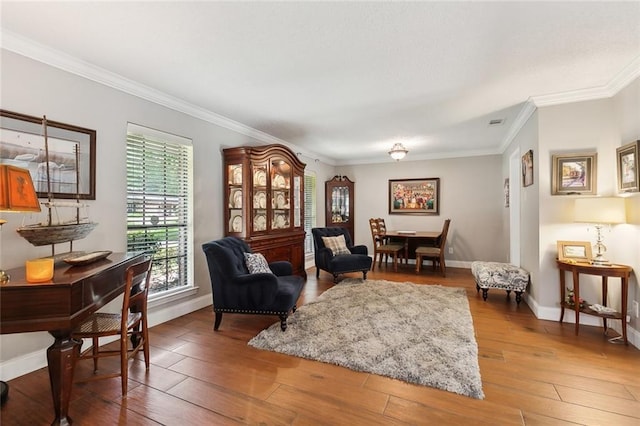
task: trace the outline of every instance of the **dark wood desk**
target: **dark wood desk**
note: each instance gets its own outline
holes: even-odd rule
[[[417,246],[421,242],[431,245],[435,245],[436,240],[442,235],[442,231],[416,231],[410,233],[405,231],[392,230],[386,231],[385,236],[397,239],[403,239],[404,243],[404,252],[405,265],[409,258],[409,253],[414,253]]]
[[[91,314],[121,294],[125,288],[124,273],[127,267],[142,260],[144,253],[112,253],[108,258],[85,266],[70,266],[64,263],[56,263],[54,277],[50,282],[40,283],[26,283],[25,268],[16,268],[8,271],[11,277],[11,282],[0,285],[0,330],[1,334],[47,331],[54,337],[55,341],[47,350],[48,367],[55,412],[55,418],[52,424],[66,425],[71,423],[68,412],[75,362],[80,350],[80,342],[71,338],[71,331]]]
[[[626,325],[627,321],[627,309],[628,283],[629,277],[632,271],[631,267],[626,265],[614,264],[606,266],[601,266],[584,263],[570,263],[557,260],[557,265],[559,269],[560,278],[561,314],[559,322],[563,321],[565,307],[575,311],[575,334],[578,335],[579,329],[579,316],[581,312],[587,314],[602,317],[604,330],[605,334],[607,330],[607,319],[614,319],[621,320],[624,345],[628,345]],[[579,275],[581,274],[594,275],[602,277],[602,305],[607,306],[608,277],[616,277],[620,278],[621,286],[621,312],[609,313],[601,313],[591,309],[587,306],[580,308],[580,296]],[[574,301],[578,301],[578,303],[570,304],[566,301],[565,294],[566,285],[565,282],[565,272],[572,272],[574,296]]]

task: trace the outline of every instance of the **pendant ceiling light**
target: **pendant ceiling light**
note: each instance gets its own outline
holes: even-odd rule
[[[392,148],[389,152],[389,154],[394,160],[398,161],[403,158],[404,158],[408,151],[401,143],[395,143]]]

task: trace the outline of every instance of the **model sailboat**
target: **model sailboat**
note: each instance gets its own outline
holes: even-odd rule
[[[79,157],[78,144],[75,148],[75,169],[76,201],[53,201],[49,156],[49,148],[47,130],[47,120],[45,115],[42,122],[44,139],[46,173],[47,193],[47,202],[42,203],[48,210],[46,222],[37,224],[23,226],[17,229],[18,234],[35,246],[52,245],[52,255],[55,255],[55,244],[70,243],[70,252],[73,247],[73,241],[85,238],[97,225],[97,223],[89,221],[87,217],[81,217],[81,210],[89,205],[80,202],[79,174]],[[56,208],[72,208],[76,210],[74,219],[60,220]],[[56,217],[54,221],[54,212]]]

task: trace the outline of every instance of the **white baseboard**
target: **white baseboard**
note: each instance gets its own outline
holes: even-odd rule
[[[149,309],[148,316],[149,326],[151,327],[211,305],[212,303],[211,295],[208,294],[203,296],[187,300],[181,303],[166,303]],[[46,347],[0,363],[0,380],[8,381],[47,366],[46,353]],[[103,343],[108,343],[109,339],[103,339]],[[84,349],[91,346],[83,346]],[[117,340],[115,336],[112,340]]]

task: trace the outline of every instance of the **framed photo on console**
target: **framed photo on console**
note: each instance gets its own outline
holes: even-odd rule
[[[558,260],[571,263],[581,262],[590,263],[592,259],[592,251],[590,242],[576,241],[557,241],[558,255]]]

